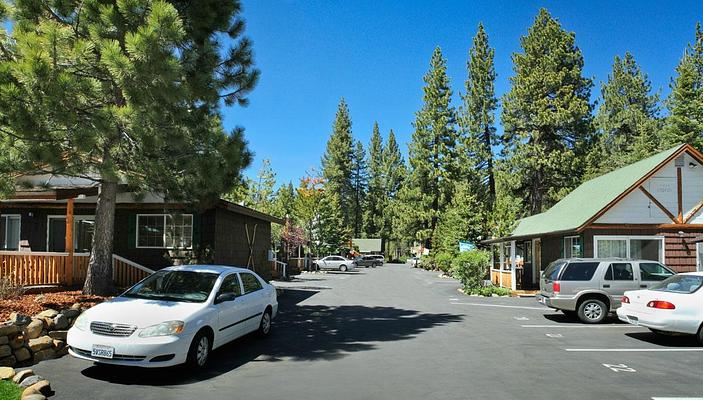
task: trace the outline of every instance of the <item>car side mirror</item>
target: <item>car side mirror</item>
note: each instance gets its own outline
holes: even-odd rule
[[[215,300],[215,304],[218,304],[224,302],[231,301],[235,300],[237,296],[233,293],[220,293],[216,296]]]

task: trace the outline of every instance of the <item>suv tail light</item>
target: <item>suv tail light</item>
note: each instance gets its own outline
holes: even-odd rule
[[[675,305],[667,301],[653,300],[655,301],[650,301],[647,305],[647,307],[659,309],[676,309]]]
[[[630,304],[630,300],[627,296],[623,296],[621,300],[622,303],[625,304]]]
[[[553,292],[555,293],[559,293],[560,291],[560,282],[554,281],[553,284]]]

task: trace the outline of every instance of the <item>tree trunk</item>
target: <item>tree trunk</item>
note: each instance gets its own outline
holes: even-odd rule
[[[103,182],[100,187],[96,208],[95,219],[95,226],[92,243],[92,247],[88,269],[83,291],[85,294],[98,295],[110,295],[114,294],[115,290],[113,283],[112,264],[114,225],[114,220],[116,203],[117,187],[117,182]]]

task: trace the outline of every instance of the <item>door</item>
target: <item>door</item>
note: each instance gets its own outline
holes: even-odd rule
[[[242,298],[245,315],[244,318],[245,320],[243,324],[244,325],[245,333],[251,332],[258,329],[260,324],[261,316],[265,308],[265,293],[262,285],[258,278],[251,273],[240,273],[241,277],[243,289],[243,294]]]
[[[542,270],[541,255],[541,238],[537,238],[533,240],[534,245],[533,256],[533,272],[534,270],[533,279],[534,283],[538,283],[538,280]]]
[[[234,273],[225,277],[219,290],[216,299],[223,295],[231,297],[215,305],[218,315],[218,332],[216,340],[218,346],[240,336],[244,333],[244,328],[241,321],[245,318],[242,296],[242,291],[238,274]]]
[[[601,282],[601,287],[609,296],[611,300],[611,311],[619,307],[621,303],[621,299],[625,291],[639,289],[639,281],[635,276],[633,264],[628,262],[614,262],[609,265]]]
[[[65,252],[66,250],[65,246],[66,238],[66,218],[52,218],[54,217],[48,219],[48,236],[47,251],[52,252]]]

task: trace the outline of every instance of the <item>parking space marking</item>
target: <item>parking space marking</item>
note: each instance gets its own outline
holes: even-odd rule
[[[547,333],[546,336],[552,338],[562,338],[563,336],[562,334],[554,333]]]
[[[521,325],[522,328],[559,328],[568,329],[583,328],[596,329],[619,328],[629,328],[627,329],[635,328],[644,329],[646,328],[629,325],[564,325],[546,324],[544,325]]]
[[[636,372],[636,370],[624,364],[601,364],[605,367],[608,368],[614,372]]]
[[[450,298],[449,301],[454,302],[458,301],[460,299],[456,298]]]
[[[703,348],[566,348],[565,351],[570,352],[698,352],[703,351]]]
[[[703,400],[703,398],[699,397],[653,397],[650,399],[655,400]]]
[[[516,317],[518,316],[512,318],[516,319],[514,320],[523,321],[527,321],[530,319],[527,317]],[[524,325],[523,326],[524,328]]]
[[[544,307],[538,307],[516,306],[505,305],[489,304],[473,303],[457,302],[453,302],[450,304],[457,305],[470,305],[474,306],[493,307],[503,308],[522,309],[538,310],[545,311],[550,311],[551,309]]]

